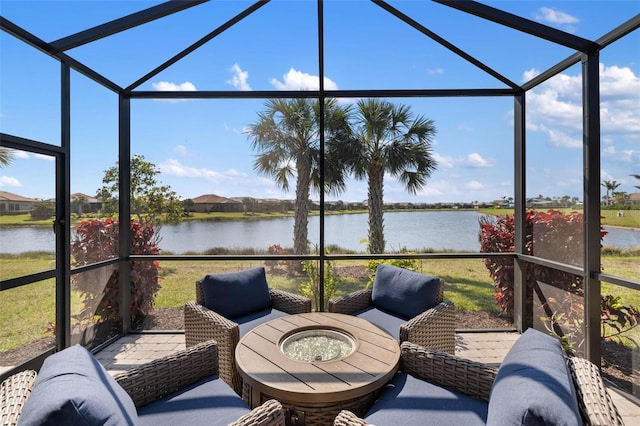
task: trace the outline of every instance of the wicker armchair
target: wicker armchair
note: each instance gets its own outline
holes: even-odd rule
[[[455,308],[452,302],[444,299],[444,281],[440,279],[440,283],[436,300],[436,306],[421,313],[404,322],[400,326],[398,337],[400,342],[409,341],[428,347],[440,350],[451,354],[455,354]],[[373,307],[372,298],[374,282],[372,287],[360,290],[329,300],[328,307],[329,312],[348,314],[356,314],[369,308]]]
[[[136,408],[140,408],[174,392],[178,391],[204,378],[218,374],[216,359],[218,354],[218,349],[215,341],[208,341],[191,347],[173,354],[133,368],[114,377],[117,382],[129,395],[133,401]],[[16,425],[26,402],[36,381],[37,374],[33,369],[14,374],[0,384],[0,426],[11,426]],[[232,426],[246,426],[259,424],[265,426],[285,426],[284,411],[280,403],[274,400],[269,400],[233,422]],[[185,423],[189,423],[189,419],[185,417]]]
[[[196,300],[191,302],[187,302],[184,308],[185,342],[187,347],[212,339],[218,341],[219,359],[219,375],[227,383],[241,396],[242,390],[242,380],[237,370],[234,359],[235,350],[240,338],[240,331],[239,324],[209,309],[204,306],[204,294],[201,280],[195,282]],[[281,290],[269,288],[273,309],[291,314],[311,312],[311,302],[308,298]]]
[[[402,370],[418,378],[452,390],[465,394],[483,401],[489,401],[490,392],[499,367],[465,359],[436,350],[427,348],[405,341],[401,346],[402,352]],[[597,366],[583,358],[567,358],[568,369],[571,374],[576,392],[580,414],[585,424],[594,425],[612,425],[623,426],[623,421],[604,385]],[[344,409],[334,420],[334,426],[368,426],[367,421]],[[402,418],[397,418],[398,424],[403,424]]]

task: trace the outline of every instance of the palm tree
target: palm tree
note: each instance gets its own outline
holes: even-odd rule
[[[640,180],[640,174],[632,174],[629,176],[631,176],[639,180]],[[636,185],[634,186],[635,188],[640,190],[640,185]]]
[[[339,154],[340,141],[349,138],[350,132],[349,122],[350,106],[339,106],[335,99],[326,99],[324,107],[325,141],[325,177],[323,189],[320,170],[320,105],[318,101],[306,99],[270,99],[265,104],[265,110],[258,113],[258,121],[248,127],[246,132],[252,143],[252,148],[260,152],[254,163],[254,168],[258,173],[275,179],[276,184],[285,191],[289,189],[291,179],[295,178],[294,254],[303,254],[307,252],[308,238],[308,218],[310,206],[309,197],[311,188],[338,194],[345,188],[345,164],[334,156]]]
[[[11,164],[13,160],[13,155],[12,151],[8,148],[4,147],[0,147],[0,167],[5,167]]]
[[[354,137],[350,148],[349,165],[357,179],[368,179],[369,234],[368,239],[368,251],[373,254],[383,253],[385,247],[383,217],[383,196],[385,172],[399,179],[409,193],[414,194],[426,184],[426,180],[436,168],[437,162],[432,158],[431,143],[436,131],[433,121],[422,116],[414,117],[409,106],[395,105],[388,101],[376,99],[368,99],[357,102]]]
[[[606,205],[610,205],[610,193],[613,193],[620,185],[621,184],[614,180],[613,181],[605,180],[602,185],[606,188]]]

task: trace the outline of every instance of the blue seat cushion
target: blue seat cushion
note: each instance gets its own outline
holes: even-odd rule
[[[246,333],[259,325],[268,321],[289,315],[288,313],[274,309],[270,308],[255,313],[238,318],[234,320],[239,326],[239,333],[240,337],[244,336]]]
[[[371,307],[353,314],[356,316],[362,318],[374,324],[384,330],[399,341],[399,333],[400,327],[405,321],[404,319],[378,309]]]
[[[272,304],[267,283],[265,269],[261,267],[236,272],[219,274],[210,274],[204,277],[201,282],[204,299],[204,306],[229,319],[235,319],[259,311],[270,308]]]
[[[435,306],[437,302],[440,280],[436,277],[381,263],[377,268],[372,291],[372,303],[374,307],[399,316],[407,320]]]
[[[582,424],[571,376],[568,370],[559,341],[555,338],[534,329],[530,328],[518,339],[509,351],[499,369],[491,391],[488,414],[488,423],[506,425],[516,424],[521,425],[578,425]]]
[[[140,408],[138,425],[142,426],[183,425],[227,425],[250,411],[244,402],[224,381],[215,376],[211,376],[196,383]]]
[[[132,425],[137,424],[138,418],[135,405],[127,393],[106,371],[91,353],[81,346],[75,345],[46,358],[39,372],[30,396],[26,402],[19,420],[18,425]]]
[[[405,373],[397,373],[390,383],[385,387],[379,398],[365,415],[365,419],[368,423],[376,425],[401,425],[405,426],[418,425],[463,425],[467,426],[480,425],[485,425],[487,414],[487,403],[433,384]]]

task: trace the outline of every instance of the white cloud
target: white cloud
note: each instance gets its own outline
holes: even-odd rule
[[[579,22],[579,19],[567,13],[552,8],[542,7],[535,16],[538,20],[555,24],[575,24]]]
[[[177,146],[173,148],[173,152],[181,156],[185,156],[188,155],[188,151],[186,147],[183,145],[177,145]]]
[[[560,74],[527,93],[527,129],[546,134],[548,142],[554,146],[573,148],[582,148],[582,74],[574,75]],[[637,97],[640,92],[640,79],[629,67],[607,66],[600,64],[601,135],[603,142],[609,145],[615,140],[637,138],[640,133],[640,110],[637,106]],[[529,70],[524,73],[525,80],[535,74],[536,70]]]
[[[310,75],[310,74],[295,70],[294,68],[290,68],[287,74],[284,74],[282,82],[273,77],[269,82],[278,90],[319,90],[319,76]],[[338,88],[337,84],[327,77],[325,75],[324,80],[324,86],[325,90],[337,90]]]
[[[477,181],[473,180],[468,182],[464,185],[465,189],[476,191],[483,190],[485,189],[485,185]]]
[[[440,75],[445,73],[444,69],[440,67],[433,69],[427,69],[427,74],[432,75]]]
[[[635,165],[640,164],[640,150],[634,150],[630,149],[632,150],[623,150],[622,152],[622,156],[620,157],[620,161],[626,163],[633,165]]]
[[[472,153],[464,157],[456,158],[449,156],[443,156],[438,153],[433,153],[432,157],[437,161],[439,169],[443,168],[452,169],[456,167],[475,168],[491,167],[495,164],[494,160],[485,158],[481,155],[477,153]]]
[[[55,161],[55,157],[41,154],[33,154],[34,158],[46,161]]]
[[[535,19],[558,27],[565,32],[574,33],[576,32],[576,26],[580,21],[579,19],[565,12],[552,8],[542,7],[535,15]]]
[[[252,175],[233,169],[218,171],[206,168],[191,167],[182,163],[176,159],[168,159],[158,165],[160,171],[168,177],[176,179],[171,185],[180,193],[192,198],[206,193],[214,193],[218,195],[229,197],[243,195],[249,195],[260,198],[270,197],[275,198],[281,198],[283,193],[274,183],[272,179],[264,177]],[[182,179],[192,179],[201,180],[197,184]],[[194,189],[199,192],[193,194]]]
[[[527,70],[523,73],[523,81],[528,81],[532,79],[541,73],[540,71],[534,68]]]
[[[171,176],[195,178],[203,178],[214,181],[221,181],[231,178],[223,173],[203,168],[194,168],[183,165],[180,161],[173,159],[169,159],[159,165],[161,172]]]
[[[232,66],[230,70],[233,74],[232,78],[225,83],[232,85],[237,89],[243,91],[250,91],[252,90],[250,86],[247,81],[249,76],[248,71],[243,71],[237,63]]]
[[[434,160],[438,163],[438,167],[451,168],[453,168],[455,164],[455,160],[451,157],[449,157],[443,156],[436,152],[434,152],[432,156]]]
[[[29,153],[26,151],[10,149],[12,157],[16,159],[29,159],[30,157]]]
[[[0,176],[0,187],[20,187],[22,186],[18,179],[8,176]]]
[[[584,145],[582,139],[573,138],[567,133],[562,131],[558,131],[553,129],[547,129],[547,135],[552,145],[561,147],[574,148],[580,148]]]
[[[475,132],[475,128],[465,124],[461,124],[457,125],[456,129],[466,133],[473,133]]]
[[[153,88],[158,91],[197,91],[196,87],[190,82],[185,82],[178,84],[172,82],[163,81],[155,83],[151,83]]]
[[[475,168],[489,167],[493,165],[493,161],[488,159],[483,158],[480,154],[476,153],[471,153],[461,162],[463,166],[464,165]]]

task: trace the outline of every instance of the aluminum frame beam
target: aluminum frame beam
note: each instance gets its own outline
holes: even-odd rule
[[[533,78],[529,81],[522,85],[523,89],[528,90],[540,84],[581,61],[582,57],[582,52],[577,52]],[[604,48],[617,40],[634,31],[640,28],[640,13],[613,30],[596,40],[597,44]]]
[[[122,88],[118,85],[92,69],[64,53],[59,52],[46,42],[5,18],[0,16],[0,29],[1,29],[42,52],[69,65],[73,69],[107,88],[117,93],[121,92]]]
[[[600,46],[594,42],[536,22],[480,3],[472,0],[432,0],[436,2],[450,7],[491,21],[561,45],[586,53],[599,50]]]
[[[50,44],[52,48],[59,52],[63,52],[100,39],[135,27],[192,7],[210,1],[208,0],[170,0],[166,2],[143,10],[111,21],[51,42]]]
[[[271,0],[260,0],[255,3],[202,38],[151,71],[124,89],[124,93],[129,93],[133,90],[159,73],[188,55],[225,31],[269,2]]]
[[[134,99],[257,99],[272,98],[277,99],[292,98],[317,98],[321,95],[319,91],[133,91],[127,95]],[[323,91],[324,97],[349,98],[372,97],[404,97],[408,98],[415,97],[492,97],[513,96],[522,91],[519,89],[499,88],[497,89],[446,89],[424,90],[420,89],[414,90],[341,90]]]
[[[513,89],[519,89],[518,85],[483,63],[425,27],[411,18],[382,0],[372,0],[375,4],[398,18],[404,22],[443,46],[449,50],[487,73]]]

